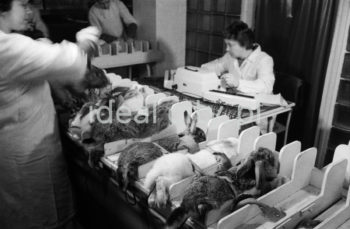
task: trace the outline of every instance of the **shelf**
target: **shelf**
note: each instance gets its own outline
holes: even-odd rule
[[[190,9],[186,11],[189,13],[194,14],[209,15],[209,16],[216,15],[220,15],[228,17],[240,17],[240,14],[228,13],[216,11],[212,11],[196,10]]]
[[[333,128],[337,130],[345,133],[349,135],[349,141],[350,139],[350,129],[343,125],[339,124],[333,124]]]
[[[346,53],[348,54],[345,54],[344,63],[343,62],[342,76],[344,76],[346,78],[350,78],[350,53]]]
[[[350,128],[344,125],[334,123],[333,126],[334,128],[341,131],[349,134],[349,141],[350,139]]]
[[[345,131],[349,131],[350,134],[350,118],[349,120],[350,114],[350,106],[346,106],[338,104],[336,104],[334,110],[333,125],[339,129],[341,129]]]
[[[350,108],[350,101],[340,100],[336,102],[336,106],[337,105],[345,106]]]
[[[127,66],[135,65],[140,64],[146,64],[159,61],[163,58],[163,54],[160,51],[156,50],[152,50],[148,52],[136,52],[129,54],[121,54],[113,56],[107,55],[97,57],[93,59],[92,64],[100,68],[111,68]]]
[[[330,134],[330,136],[328,144],[328,148],[335,149],[338,145],[343,144],[348,144],[348,143],[350,139],[350,131],[344,129],[340,127],[333,126],[331,129]]]
[[[345,81],[350,82],[350,76],[342,75],[341,76],[341,80]]]
[[[341,79],[339,86],[337,98],[337,103],[339,103],[346,106],[347,105],[350,103],[350,79],[345,79],[347,80]]]

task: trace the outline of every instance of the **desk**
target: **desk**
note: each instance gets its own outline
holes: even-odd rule
[[[288,134],[293,108],[296,104],[289,101],[287,106],[281,106],[275,105],[271,106],[263,105],[258,110],[254,111],[250,111],[246,109],[241,109],[237,106],[229,106],[222,104],[215,104],[207,101],[182,94],[176,91],[162,88],[159,87],[159,85],[155,86],[150,85],[155,91],[157,93],[161,92],[170,95],[174,95],[179,97],[180,101],[191,101],[195,110],[206,107],[211,107],[213,111],[214,116],[223,115],[227,115],[231,119],[239,119],[242,126],[254,123],[262,119],[267,119],[269,123],[268,128],[269,132],[273,131],[273,123],[276,116],[280,114],[287,113],[288,115],[285,125],[284,135],[284,139],[283,144],[285,145],[287,144]]]
[[[165,90],[158,87],[150,86],[157,92],[164,92],[170,95],[177,95],[182,100],[186,100],[191,101],[196,109],[199,109],[204,106],[209,106],[213,108],[214,112],[218,113],[220,108],[221,114],[228,114],[230,118],[239,118],[242,126],[257,121],[258,118],[270,118],[283,113],[288,113],[288,117],[286,126],[285,141],[286,142],[289,126],[290,119],[294,105],[294,103],[289,103],[288,106],[283,107],[279,106],[262,106],[259,115],[255,110],[250,117],[249,111],[245,110],[239,110],[238,106],[228,106],[217,104],[213,104],[206,101],[195,98],[175,92],[176,91]],[[160,222],[160,224],[163,224],[169,214],[169,209],[163,210],[148,208],[147,203],[148,190],[145,190],[141,182],[136,182],[129,192],[128,190],[128,195],[134,196],[133,200],[145,212],[152,214],[152,221]],[[111,163],[105,156],[101,161],[100,165],[102,169],[100,170],[108,172],[104,175],[108,183],[121,193],[121,191],[116,181],[115,177],[116,165]],[[185,227],[196,228],[203,228],[194,221],[188,221]],[[87,163],[80,160],[79,167],[85,167],[88,172],[94,169],[87,168]],[[98,199],[102,199],[101,202],[106,205],[111,204],[108,198],[95,198]],[[99,193],[91,193],[91,195],[99,195]],[[101,176],[101,173],[97,174]]]

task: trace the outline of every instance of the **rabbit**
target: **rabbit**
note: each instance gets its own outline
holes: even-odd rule
[[[284,177],[280,177],[278,174],[279,170],[279,161],[277,153],[273,152],[266,148],[261,147],[254,151],[246,158],[242,160],[238,166],[232,168],[226,171],[220,172],[219,171],[218,175],[225,175],[230,177],[235,185],[241,190],[249,193],[255,196],[260,196],[283,184],[287,182],[288,179]]]
[[[297,229],[309,229],[314,228],[322,222],[321,220],[315,220],[308,218],[305,219],[298,223],[298,225],[294,228]]]
[[[85,75],[85,79],[84,79],[86,86],[86,88],[90,89],[91,88],[103,88],[110,84],[110,82],[105,73],[103,70],[92,65]]]
[[[147,173],[146,178],[144,184],[147,189],[151,190],[155,186],[155,190],[151,191],[151,194],[148,202],[150,206],[165,207],[169,200],[169,192],[168,192],[170,185],[171,185],[184,179],[195,174],[195,169],[200,170],[196,172],[201,172],[202,168],[196,164],[194,164],[193,157],[195,155],[178,152],[165,155],[157,159],[151,170]],[[221,167],[218,168],[224,170],[232,166],[230,161],[225,154],[219,153],[214,153],[213,157],[215,161],[214,163],[220,163]]]
[[[184,113],[184,118],[186,126],[186,130],[176,136],[175,133],[173,135],[165,137],[165,138],[155,140],[156,143],[160,145],[164,148],[171,152],[174,152],[182,150],[188,150],[189,153],[195,153],[199,151],[199,147],[198,143],[202,142],[206,140],[205,132],[201,129],[197,127],[196,127],[198,120],[198,116],[194,114],[193,120],[190,116],[186,110]],[[173,102],[170,103],[173,104]]]
[[[180,139],[181,141],[179,145],[179,147],[186,147],[189,149],[189,153],[194,153],[199,151],[199,147],[198,143],[202,142],[206,140],[206,136],[204,131],[198,127],[197,126],[198,120],[198,116],[196,113],[192,119],[191,117],[187,111],[185,111],[184,114],[184,118],[186,127],[185,131],[179,134]]]
[[[163,152],[161,148],[157,145],[153,143],[149,142],[136,142],[138,143],[133,143],[128,146],[120,152],[120,156],[118,160],[117,178],[118,182],[125,192],[130,182],[137,180],[138,176],[138,167],[149,162],[154,160],[162,156]]]
[[[49,84],[50,82],[51,89],[56,102],[66,108],[70,110],[75,109],[74,104],[74,100],[82,100],[82,102],[90,102],[90,95],[86,92],[91,89],[104,90],[104,88],[108,88],[108,85],[110,85],[110,82],[105,74],[102,69],[100,69],[94,66],[90,66],[92,67],[86,71],[84,79],[82,83],[82,88],[86,89],[85,92],[79,90],[73,85],[64,83],[56,79],[50,79]]]
[[[171,229],[179,228],[185,222],[187,218],[194,217],[199,220],[204,224],[204,220],[206,213],[213,209],[217,209],[221,207],[224,203],[230,200],[234,200],[236,196],[234,191],[228,182],[215,176],[200,176],[195,178],[191,184],[186,188],[184,196],[182,201],[179,207],[175,208],[171,213],[166,222],[166,227],[164,228]]]
[[[237,148],[238,146],[237,141],[229,139],[225,139],[223,140],[216,140],[211,142],[207,144],[206,148],[203,149],[194,154],[190,155],[189,156],[193,162],[194,162],[202,169],[204,169],[214,165],[216,163],[221,159],[224,158],[224,157],[217,158],[217,157],[216,153],[220,153],[225,155],[225,159],[224,161],[219,161],[219,162],[227,168],[229,165],[231,168],[231,163],[230,158],[237,154]]]
[[[220,177],[214,176],[199,176],[190,184],[186,190],[182,201],[179,207],[175,208],[171,213],[166,222],[166,229],[172,229],[179,228],[189,217],[193,217],[200,221],[203,225],[207,213],[211,210],[220,208],[225,203],[230,200],[233,200],[231,212],[248,204],[254,204],[258,206],[266,217],[275,222],[284,217],[286,213],[276,208],[271,207],[258,201],[248,194],[240,193],[232,183]]]
[[[131,89],[135,89],[138,90],[143,96],[145,100],[147,96],[154,94],[154,90],[147,86],[138,84],[135,84],[131,86]]]
[[[145,100],[142,94],[139,90],[135,89],[132,89],[128,91],[123,95],[124,100],[121,104],[120,108],[126,108],[127,110],[127,112],[134,113],[132,112],[136,112],[136,113],[143,109],[144,107]]]
[[[191,176],[195,174],[192,164],[188,157],[184,153],[180,152],[175,152],[163,156],[157,159],[152,168],[147,174],[145,179],[144,186],[149,190],[151,190],[151,194],[148,200],[150,206],[164,207],[168,202],[169,198],[168,189],[170,185],[175,183],[187,177]],[[153,192],[152,190],[155,184],[155,189]]]
[[[87,139],[91,138],[92,126],[95,120],[96,110],[97,108],[95,103],[91,102],[84,104],[83,106],[77,114],[71,121],[70,119],[69,127],[69,131],[70,133],[73,137],[74,138],[83,142]]]

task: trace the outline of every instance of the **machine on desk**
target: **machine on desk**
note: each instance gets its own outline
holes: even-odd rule
[[[237,105],[243,108],[251,110],[257,110],[260,106],[260,105],[259,101],[255,99],[255,97],[251,95],[247,95],[239,93],[233,93],[224,91],[216,90],[211,90],[204,93],[203,99],[207,100],[214,103],[219,101],[220,102],[230,106],[234,106]]]
[[[192,67],[182,67],[184,68],[179,68],[175,71],[170,71],[166,72],[164,79],[164,88],[171,89],[175,90],[181,93],[189,95],[193,97],[201,98],[210,102],[215,103],[222,103],[226,105],[233,106],[239,106],[243,108],[253,110],[257,110],[260,106],[259,101],[253,96],[247,95],[240,93],[236,93],[226,92],[221,86],[220,80],[214,72],[210,72],[200,68]]]
[[[173,71],[164,78],[164,87],[168,89],[173,89],[181,93],[189,95],[193,97],[203,98],[204,92],[215,89],[217,90],[220,89],[220,81],[216,74],[212,72],[206,71],[202,69],[194,67],[181,67],[176,70],[176,72]]]

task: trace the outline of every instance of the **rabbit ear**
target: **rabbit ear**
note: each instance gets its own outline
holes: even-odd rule
[[[188,115],[188,111],[185,111],[184,114],[184,118],[186,127],[189,129],[191,128],[192,119],[191,118],[189,114]]]
[[[117,108],[119,108],[124,102],[124,97],[122,95],[118,95],[116,102],[117,104]]]
[[[142,93],[146,93],[146,91],[145,87],[141,87],[139,91]]]
[[[193,116],[192,120],[191,118],[192,121],[190,125],[190,133],[193,134],[195,133],[198,121],[198,116],[196,112]]]

